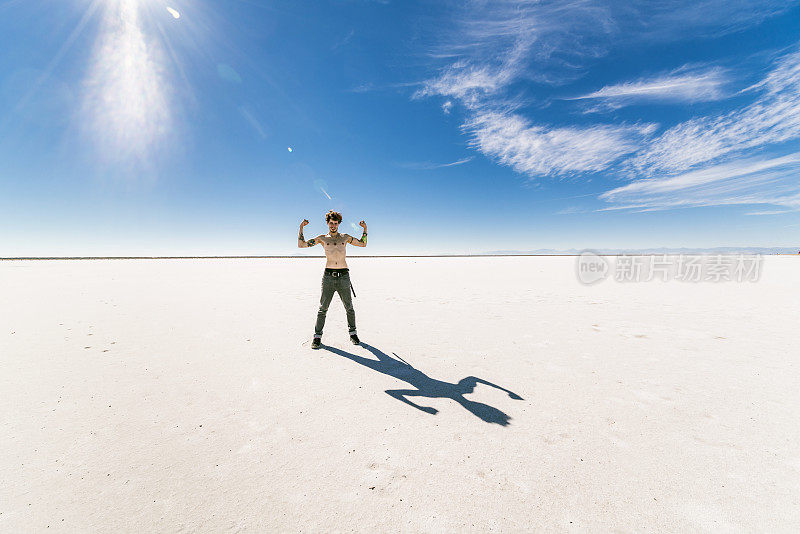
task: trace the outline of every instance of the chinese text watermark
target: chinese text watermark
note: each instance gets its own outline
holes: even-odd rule
[[[761,272],[762,258],[761,254],[719,254],[711,255],[689,254],[637,255],[602,256],[590,251],[585,251],[577,257],[576,265],[577,277],[582,284],[594,284],[611,277],[618,282],[648,282],[654,280],[688,282],[757,282]]]

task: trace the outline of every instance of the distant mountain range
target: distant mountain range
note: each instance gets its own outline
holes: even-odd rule
[[[641,254],[758,254],[766,255],[779,254],[799,254],[800,246],[796,247],[725,247],[703,248],[669,248],[665,247],[657,248],[629,249],[568,249],[564,250],[546,249],[539,249],[527,251],[513,250],[501,250],[482,253],[486,255],[578,255],[588,250],[600,255]]]
[[[647,255],[670,254],[757,254],[764,255],[787,254],[795,255],[800,253],[800,245],[796,247],[747,247],[677,248],[662,247],[658,248],[622,249],[599,248],[593,249],[546,249],[524,250],[499,250],[471,253],[437,253],[415,254],[379,255],[352,253],[348,257],[423,257],[427,256],[442,257],[480,256],[553,255],[576,256],[588,251],[601,255]],[[301,253],[291,255],[295,257],[324,257],[320,254],[310,255]]]

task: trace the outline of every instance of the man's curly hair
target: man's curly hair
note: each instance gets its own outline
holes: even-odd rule
[[[341,213],[330,210],[326,215],[325,217],[326,223],[331,221],[332,220],[339,221],[337,222],[341,223],[343,219]]]

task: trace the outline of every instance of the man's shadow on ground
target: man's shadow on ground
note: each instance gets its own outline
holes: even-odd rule
[[[514,400],[524,400],[520,396],[491,382],[472,376],[464,378],[457,383],[451,383],[431,378],[413,367],[394,353],[394,359],[378,349],[362,342],[360,345],[375,355],[377,360],[356,355],[328,345],[320,345],[324,349],[376,371],[407,382],[416,389],[385,390],[387,394],[424,412],[434,415],[439,411],[432,407],[420,406],[406,397],[448,398],[454,400],[485,422],[507,426],[511,417],[500,410],[489,405],[467,399],[463,395],[472,393],[479,382],[506,392]]]

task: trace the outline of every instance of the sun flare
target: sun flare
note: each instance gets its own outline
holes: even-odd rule
[[[105,6],[102,20],[88,76],[85,83],[84,111],[91,133],[101,149],[101,155],[112,160],[145,160],[170,130],[172,119],[169,90],[165,72],[164,55],[158,41],[144,31],[142,21],[144,3],[139,0],[110,0]]]

